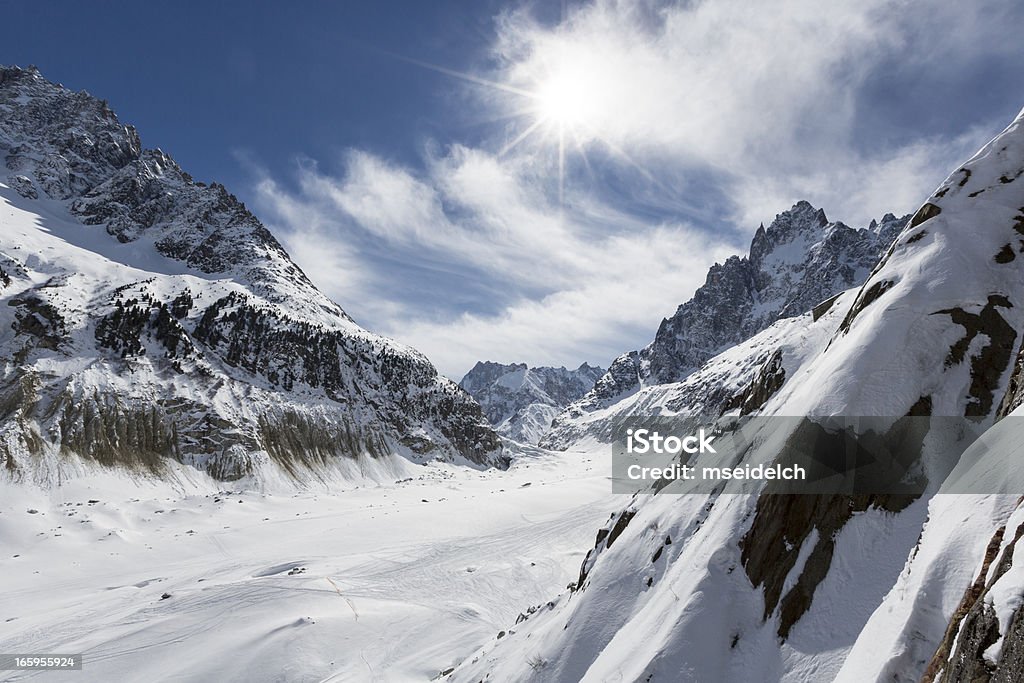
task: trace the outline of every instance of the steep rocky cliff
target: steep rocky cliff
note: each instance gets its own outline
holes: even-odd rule
[[[663,320],[652,343],[640,351],[632,351],[617,358],[591,391],[570,406],[556,418],[554,426],[542,442],[545,446],[561,449],[588,435],[583,425],[593,419],[593,414],[648,386],[680,382],[715,355],[755,335],[777,321],[806,313],[844,290],[862,282],[909,218],[889,214],[865,228],[853,229],[840,222],[829,222],[823,210],[801,201],[775,218],[768,228],[759,227],[746,256],[734,256],[710,269],[704,285],[669,318]]]
[[[502,462],[500,442],[471,397],[439,374],[422,353],[361,329],[338,305],[319,292],[260,221],[221,185],[196,182],[163,151],[143,149],[137,130],[121,123],[104,101],[47,81],[35,69],[0,68],[0,371],[0,456],[6,476],[48,482],[72,475],[92,462],[160,472],[170,460],[194,466],[222,479],[269,476],[316,477],[349,461],[386,463],[401,455],[415,461],[438,458],[482,465]]]

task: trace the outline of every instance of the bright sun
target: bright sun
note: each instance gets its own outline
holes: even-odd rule
[[[511,97],[510,113],[500,119],[526,119],[523,125],[497,154],[502,156],[532,137],[539,145],[556,150],[557,155],[559,200],[563,203],[567,152],[574,148],[586,162],[586,148],[592,143],[600,141],[615,152],[621,154],[608,140],[606,133],[613,120],[611,116],[623,110],[616,106],[607,79],[606,69],[598,68],[589,54],[584,58],[569,53],[553,64],[549,62],[528,77],[521,75],[512,81],[494,81],[427,63],[415,61],[419,65]]]
[[[535,115],[538,121],[579,134],[586,128],[593,125],[599,113],[600,103],[600,85],[590,74],[582,70],[564,68],[551,74],[538,85],[532,94],[535,101]]]
[[[584,83],[577,79],[570,78],[563,74],[559,74],[550,78],[539,87],[535,93],[537,114],[538,118],[559,126],[564,126],[572,128],[586,124],[589,107],[588,98]]]

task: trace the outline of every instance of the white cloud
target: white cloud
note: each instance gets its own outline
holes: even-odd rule
[[[593,269],[571,286],[539,299],[522,299],[493,316],[464,314],[440,324],[424,320],[396,324],[389,332],[412,343],[457,380],[477,359],[525,362],[532,365],[576,365],[584,361],[605,365],[618,355],[650,340],[662,318],[671,314],[704,280],[708,266],[735,251],[694,231],[661,229],[633,238],[619,238],[605,242]]]
[[[951,139],[935,138],[915,141],[871,159],[861,159],[857,164],[841,163],[830,164],[820,172],[808,171],[786,175],[769,174],[747,178],[735,186],[736,216],[748,226],[777,213],[781,207],[802,199],[824,208],[829,217],[860,226],[870,218],[879,218],[883,212],[908,213],[916,209],[958,164],[967,159],[993,135],[995,127],[976,126]]]
[[[302,163],[289,190],[264,174],[257,185],[257,206],[303,268],[362,324],[419,348],[456,379],[478,359],[548,364],[600,363],[649,341],[658,323],[702,284],[708,265],[742,249],[754,227],[802,198],[824,208],[830,217],[858,226],[886,212],[908,212],[1002,123],[978,119],[953,131],[915,130],[914,108],[930,103],[919,92],[902,104],[910,122],[878,133],[866,122],[908,83],[924,83],[927,96],[935,78],[949,78],[994,55],[1023,54],[1009,22],[995,0],[964,4],[868,0],[822,4],[817,0],[664,2],[601,0],[574,8],[558,26],[539,25],[525,10],[502,14],[496,24],[494,78],[530,92],[546,92],[551,79],[572,79],[575,102],[553,104],[571,109],[569,179],[561,188],[555,134],[550,124],[510,150],[507,145],[533,123],[538,103],[503,90],[480,89],[481,108],[496,107],[498,114],[533,108],[533,114],[511,119],[480,146],[429,143],[415,168],[386,161],[368,151],[348,151],[340,176],[322,172],[313,162]]]
[[[378,237],[392,243],[412,243],[445,237],[451,231],[435,190],[414,178],[409,171],[389,164],[365,152],[351,152],[347,165],[347,176],[343,184],[336,183],[316,173],[314,169],[307,169],[300,175],[304,191],[311,195],[333,203],[361,226]]]
[[[589,95],[586,143],[592,147],[608,145],[653,168],[681,165],[721,173],[736,200],[733,217],[748,222],[756,218],[748,199],[759,196],[756,206],[762,219],[802,198],[811,199],[857,224],[887,211],[908,211],[969,148],[985,141],[977,132],[968,140],[914,139],[913,132],[897,143],[866,145],[854,138],[866,105],[861,91],[884,69],[902,69],[922,77],[956,71],[996,53],[1022,53],[1004,2],[950,3],[939,0],[916,3],[888,0],[823,3],[813,0],[752,3],[746,0],[658,3],[600,0],[577,7],[558,27],[541,26],[524,11],[504,15],[494,53],[503,64],[503,77],[522,89],[543,89],[544,82],[563,73],[586,74],[594,92]],[[876,189],[866,193],[850,183],[868,182]]]
[[[267,176],[257,184],[256,206],[307,274],[363,325],[417,347],[456,380],[478,359],[516,360],[536,364],[605,362],[652,334],[662,316],[668,315],[702,283],[707,267],[736,248],[684,224],[644,224],[584,197],[577,200],[584,223],[562,215],[527,167],[500,161],[486,152],[455,146],[447,155],[428,160],[428,174],[421,178],[364,153],[348,154],[341,178],[322,173],[312,164],[303,164],[297,174],[298,192],[288,192]],[[474,298],[474,289],[485,305],[460,307],[461,297]]]

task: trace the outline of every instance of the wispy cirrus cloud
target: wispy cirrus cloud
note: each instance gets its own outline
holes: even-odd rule
[[[733,252],[735,247],[683,223],[647,224],[600,205],[579,209],[586,222],[571,220],[550,200],[541,180],[480,150],[453,147],[446,156],[430,160],[422,177],[363,152],[348,153],[341,176],[330,176],[307,162],[296,170],[296,189],[287,190],[265,173],[256,186],[256,209],[312,278],[366,327],[410,343],[426,353],[443,371],[457,378],[478,358],[522,358],[533,363],[571,363],[591,359],[606,363],[636,340],[638,328],[650,336],[660,320],[701,283],[707,266]]]

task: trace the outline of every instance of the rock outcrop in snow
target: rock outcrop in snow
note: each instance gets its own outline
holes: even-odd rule
[[[628,681],[1019,681],[1024,649],[1024,558],[1017,542],[1024,533],[1021,493],[979,489],[965,493],[937,494],[943,481],[930,479],[925,495],[636,495],[608,520],[583,563],[578,581],[565,593],[525,615],[514,631],[481,651],[455,671],[450,680]],[[987,454],[1018,453],[1023,428],[999,417],[1022,415],[1020,354],[1024,327],[1024,112],[1001,134],[950,175],[908,223],[863,283],[809,314],[783,320],[714,358],[681,382],[643,389],[597,414],[588,434],[624,413],[687,417],[711,407],[761,415],[950,416],[973,428],[1006,431],[987,446]],[[927,477],[930,456],[951,434],[927,443],[919,464]]]
[[[525,364],[505,364],[483,361],[476,364],[458,383],[479,402],[490,422],[499,433],[523,443],[536,444],[549,428],[554,417],[573,401],[577,400],[593,388],[595,381],[605,373],[604,369],[583,363],[575,371],[561,367],[529,367]]]
[[[287,472],[298,478],[317,477],[344,461],[375,462],[385,468],[397,454],[417,461],[433,457],[488,465],[501,461],[499,440],[470,396],[446,379],[417,351],[361,329],[338,305],[319,292],[260,221],[221,185],[196,182],[161,150],[145,150],[134,127],[122,124],[103,100],[47,82],[35,69],[0,68],[0,292],[0,458],[8,477],[54,482],[91,462],[159,471],[169,459],[197,467],[222,480]]]
[[[824,212],[803,201],[777,216],[768,228],[758,228],[746,257],[734,256],[710,269],[704,285],[669,318],[663,320],[652,343],[640,351],[627,352],[615,360],[606,374],[597,381],[594,389],[565,409],[542,444],[559,450],[588,435],[582,425],[593,420],[590,414],[604,409],[646,386],[680,382],[715,355],[755,335],[777,321],[806,313],[844,290],[862,282],[909,218],[887,215],[865,228],[854,229],[840,222],[829,222]]]

